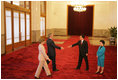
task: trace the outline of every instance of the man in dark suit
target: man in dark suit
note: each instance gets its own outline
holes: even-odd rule
[[[60,49],[65,49],[62,47],[60,47],[56,45],[55,44],[53,40],[52,41],[53,35],[51,32],[49,35],[48,33],[47,45],[48,49],[48,53],[47,54],[52,61],[53,71],[58,71],[60,70],[56,69],[56,57],[55,59],[56,55],[55,48]],[[46,62],[49,64],[49,61]]]
[[[79,46],[79,59],[78,64],[76,68],[76,69],[80,69],[83,58],[84,58],[84,59],[86,63],[86,71],[90,70],[89,69],[88,60],[88,45],[87,41],[84,40],[85,36],[84,35],[80,35],[80,40],[76,43],[70,46],[67,47],[73,47],[77,45]]]

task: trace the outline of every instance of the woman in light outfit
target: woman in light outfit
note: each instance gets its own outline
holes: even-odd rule
[[[45,51],[45,49],[43,45],[45,42],[46,42],[44,37],[42,37],[41,39],[40,37],[38,49],[39,51],[38,60],[39,58],[39,64],[36,71],[35,76],[36,79],[41,77],[39,77],[39,76],[41,72],[42,68],[43,66],[46,73],[47,76],[51,76],[51,75],[50,71],[46,62],[46,60],[50,61],[50,60]]]

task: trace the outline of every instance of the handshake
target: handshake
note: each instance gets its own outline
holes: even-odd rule
[[[71,45],[66,48],[71,48],[73,46]],[[62,51],[64,48],[65,47],[61,47]]]

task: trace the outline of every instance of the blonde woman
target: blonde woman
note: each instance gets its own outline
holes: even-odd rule
[[[46,60],[50,61],[50,60],[45,51],[45,49],[43,45],[44,43],[45,45],[45,41],[46,42],[44,37],[43,37],[39,39],[39,44],[38,48],[39,52],[38,58],[39,60],[39,64],[36,71],[35,76],[36,80],[37,79],[41,78],[39,76],[41,72],[42,68],[43,66],[46,73],[47,76],[51,76],[51,75],[50,71],[46,62]]]

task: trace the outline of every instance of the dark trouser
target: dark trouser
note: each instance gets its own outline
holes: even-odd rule
[[[49,56],[49,57],[52,61],[53,72],[55,69],[56,71],[56,64],[55,57]],[[51,62],[47,61],[47,65],[48,64]]]
[[[80,69],[83,58],[84,58],[86,64],[86,68],[88,71],[89,67],[88,62],[88,57],[86,55],[82,56],[84,55],[79,55],[79,59],[77,68]]]

